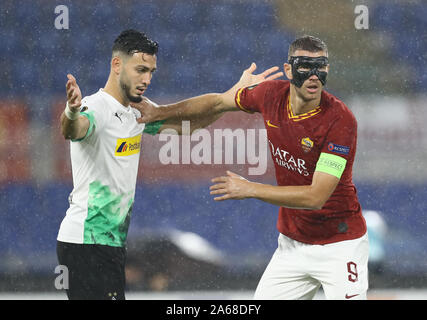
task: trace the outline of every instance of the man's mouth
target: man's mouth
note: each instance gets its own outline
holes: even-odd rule
[[[311,85],[307,85],[307,88],[306,86],[308,92],[311,93],[316,93],[318,91],[319,87],[317,84],[309,84]]]
[[[146,88],[144,87],[138,87],[136,88],[138,95],[142,95],[144,92]]]

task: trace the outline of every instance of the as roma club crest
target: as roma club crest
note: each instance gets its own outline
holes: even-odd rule
[[[301,140],[301,144],[303,151],[307,153],[311,151],[314,145],[313,141],[310,138],[306,137],[302,139]]]

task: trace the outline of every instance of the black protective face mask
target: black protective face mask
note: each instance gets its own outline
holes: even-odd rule
[[[292,72],[293,78],[290,82],[299,88],[303,85],[304,81],[311,77],[312,75],[316,75],[322,84],[325,85],[326,83],[327,72],[323,71],[319,71],[319,69],[328,65],[328,58],[324,56],[318,57],[296,56],[292,56],[288,62],[292,67]],[[309,69],[309,71],[298,71],[298,68],[302,68]]]

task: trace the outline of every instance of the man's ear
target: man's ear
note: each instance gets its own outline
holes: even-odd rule
[[[123,61],[119,56],[115,56],[112,58],[111,65],[111,69],[115,74],[119,74],[121,71],[123,65]]]
[[[284,63],[284,72],[286,76],[289,80],[292,80],[293,79],[292,72],[292,66],[288,63]]]

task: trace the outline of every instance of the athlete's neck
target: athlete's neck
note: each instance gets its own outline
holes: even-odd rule
[[[309,100],[304,99],[300,94],[298,94],[294,86],[292,85],[291,84],[290,91],[290,105],[292,109],[293,114],[297,115],[306,113],[316,108],[320,105],[321,98],[321,94],[317,97],[313,99]]]
[[[129,105],[130,101],[123,95],[123,91],[120,87],[118,80],[114,78],[110,75],[104,88],[103,87],[103,91],[109,94],[113,97],[121,104],[126,107]]]

